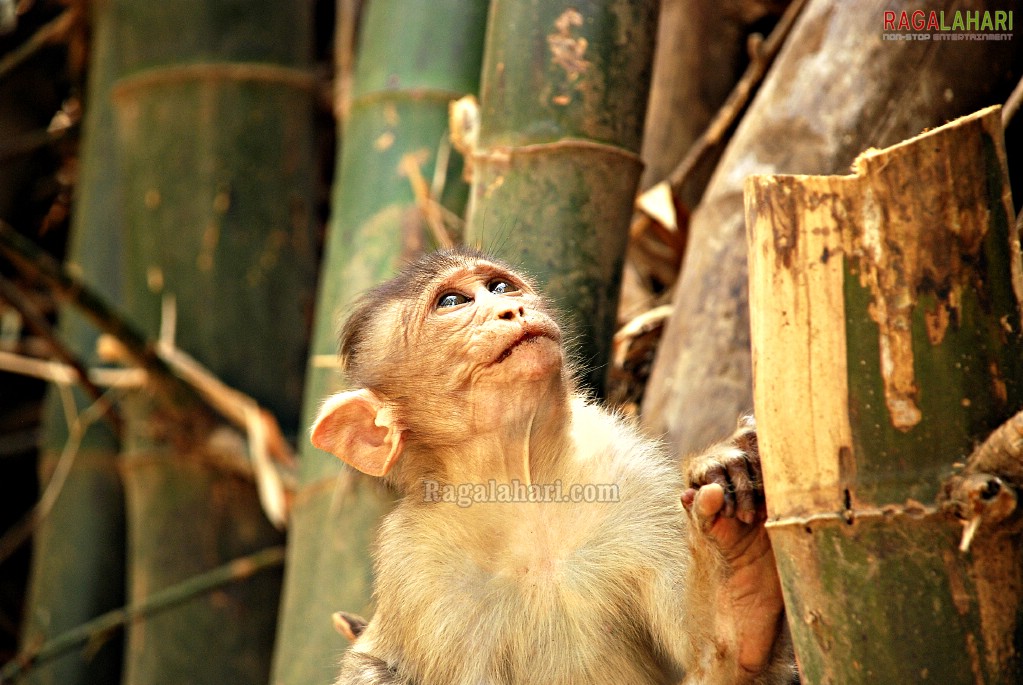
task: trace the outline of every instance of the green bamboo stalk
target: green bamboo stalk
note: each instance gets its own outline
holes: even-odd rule
[[[311,50],[312,8],[309,3],[175,2],[113,1],[121,64],[113,92],[125,224],[123,234],[125,307],[131,321],[149,338],[157,338],[171,310],[176,314],[174,342],[228,384],[249,395],[275,415],[285,431],[297,431],[315,275],[314,174],[311,125],[316,84],[307,69]],[[173,420],[166,405],[138,392],[126,402],[127,429],[124,464],[128,509],[130,602],[144,602],[150,594],[205,572],[222,561],[282,542],[260,509],[253,484],[226,469],[206,418],[180,406]],[[264,683],[268,680],[282,573],[270,571],[130,625],[124,683],[150,685],[185,682]]]
[[[466,239],[533,273],[567,318],[565,323],[579,344],[576,354],[587,371],[582,381],[588,388],[602,393],[616,318],[619,284],[635,192],[642,166],[638,156],[649,87],[658,2],[651,0],[627,3],[592,0],[577,2],[538,0],[496,0],[492,3],[481,85],[481,125],[474,169]]]
[[[747,183],[755,401],[769,515],[768,527],[780,571],[789,621],[805,683],[829,684],[935,682],[948,683],[1020,683],[1023,676],[1023,543],[1018,518],[980,527],[971,538],[937,499],[975,446],[1023,405],[1023,266],[1015,233],[999,107],[986,109],[888,149],[861,154],[851,176],[755,176]],[[976,505],[1019,494],[1000,487],[977,492]],[[1000,475],[1007,483],[1018,482],[1018,460]]]
[[[350,109],[343,130],[325,258],[323,264],[311,359],[307,374],[303,426],[310,425],[323,398],[343,387],[336,366],[336,325],[356,295],[394,274],[403,261],[437,245],[429,231],[409,176],[418,173],[428,184],[437,175],[445,180],[437,202],[459,216],[468,196],[459,155],[447,152],[449,102],[477,90],[487,7],[486,0],[401,1],[373,0],[365,6]],[[377,519],[390,507],[390,496],[366,479],[343,470],[339,461],[303,441],[300,458],[300,490],[295,499],[289,541],[288,572],[272,681],[280,685],[315,685],[335,678],[337,655],[345,643],[332,627],[331,614],[338,609],[370,614],[371,573],[370,544]]]
[[[118,470],[120,442],[106,421],[92,423],[82,436],[74,463],[48,517],[40,523],[33,541],[33,558],[21,644],[23,649],[46,641],[124,603],[125,523],[123,484]],[[113,133],[113,107],[109,92],[118,71],[114,21],[109,3],[93,3],[90,7],[93,34],[77,186],[67,256],[68,265],[109,302],[120,304],[120,198]],[[119,682],[121,675],[122,641],[110,640],[93,650],[72,651],[30,671],[24,682],[36,684],[84,685]],[[40,483],[46,487],[71,436],[60,391],[52,387],[45,400],[40,458]],[[67,345],[87,365],[95,365],[97,329],[74,309],[64,304],[60,311],[60,332]],[[76,411],[82,413],[92,400],[77,388],[71,390]]]

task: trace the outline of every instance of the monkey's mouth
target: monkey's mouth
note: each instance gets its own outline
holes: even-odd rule
[[[544,338],[553,340],[553,337],[543,330],[535,329],[537,330],[527,330],[520,336],[498,356],[494,363],[499,364],[508,358],[520,346],[532,343]]]

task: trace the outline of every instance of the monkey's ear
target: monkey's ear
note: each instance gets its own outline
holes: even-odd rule
[[[333,454],[361,472],[378,477],[386,475],[403,449],[403,431],[395,421],[389,408],[371,391],[363,389],[335,394],[326,400],[311,430],[311,441],[315,447]]]

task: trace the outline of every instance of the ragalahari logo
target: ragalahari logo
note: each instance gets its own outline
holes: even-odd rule
[[[1014,10],[984,10],[926,11],[922,10],[908,11],[885,10],[882,15],[883,23],[883,40],[942,40],[947,41],[990,40],[1003,41],[1012,39],[1014,27]]]

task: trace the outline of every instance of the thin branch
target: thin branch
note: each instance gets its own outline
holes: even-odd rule
[[[0,350],[0,370],[21,375],[37,378],[57,385],[66,386],[75,384],[78,380],[78,372],[72,367],[49,360],[7,352]],[[130,368],[96,368],[88,371],[88,376],[96,386],[109,388],[141,388],[147,383],[147,375],[145,371],[136,367]]]
[[[446,230],[438,208],[439,204],[430,196],[430,189],[421,172],[419,161],[415,154],[405,154],[399,164],[399,169],[408,179],[419,209],[438,246],[442,249],[449,249],[454,246],[454,242]]]
[[[754,54],[746,70],[707,128],[693,144],[684,158],[665,180],[671,187],[675,196],[702,159],[714,148],[721,143],[724,137],[736,122],[749,103],[754,93],[783,46],[807,0],[793,0],[771,33]]]
[[[76,306],[108,335],[100,338],[100,357],[141,366],[153,382],[161,386],[164,392],[195,410],[211,410],[249,435],[253,465],[261,500],[268,518],[277,527],[285,526],[287,506],[283,483],[265,457],[268,452],[286,465],[294,464],[293,454],[274,416],[249,396],[226,385],[197,361],[173,346],[172,340],[154,344],[118,314],[84,283],[70,275],[54,259],[0,219],[0,247],[26,275],[39,278],[51,287],[57,297]],[[166,405],[173,408],[178,403],[170,402]]]
[[[2,78],[44,46],[62,39],[74,24],[77,18],[77,9],[73,7],[64,12],[56,18],[43,26],[23,44],[0,59],[0,78]]]
[[[61,493],[73,466],[87,428],[102,417],[114,405],[103,395],[78,416],[72,416],[70,412],[75,412],[75,402],[66,385],[58,387],[61,393],[67,416],[68,430],[68,438],[58,460],[57,465],[38,502],[20,521],[6,531],[0,538],[0,564],[4,561],[29,539],[40,523],[48,517]]]
[[[1009,124],[1017,113],[1023,101],[1023,78],[1017,84],[1003,106],[1002,115],[1002,122],[1003,130],[1008,128]]]
[[[269,454],[285,465],[293,466],[295,461],[293,452],[285,439],[273,414],[263,408],[251,397],[229,386],[199,362],[175,346],[170,336],[157,343],[157,353],[174,371],[176,375],[197,391],[204,401],[226,419],[247,434],[251,461],[260,500],[268,519],[279,529],[284,529],[287,519],[287,501],[284,484],[279,474],[270,461]],[[100,357],[112,361],[123,361],[125,351],[115,338],[104,335],[99,342]],[[165,320],[172,320],[176,315],[171,313]],[[164,335],[173,336],[173,332],[165,331]]]
[[[77,377],[76,379],[90,397],[95,401],[103,401],[103,392],[90,378],[88,371],[71,350],[61,342],[52,327],[34,304],[10,281],[0,275],[0,298],[6,301],[18,311],[26,324],[47,343],[53,356],[62,363],[72,368]],[[113,406],[104,407],[104,414],[111,422],[117,434],[121,434],[123,423],[119,414]]]
[[[36,648],[26,648],[0,670],[0,683],[12,682],[33,667],[52,660],[82,644],[108,638],[112,631],[132,621],[164,611],[225,585],[245,580],[262,570],[282,565],[285,559],[285,547],[276,545],[239,558],[163,590],[153,593],[141,602],[105,613],[88,622],[62,634]]]
[[[54,131],[48,130],[38,130],[19,135],[9,136],[0,145],[0,160],[4,160],[29,153],[37,149],[51,145],[65,136],[70,129],[69,127]]]

